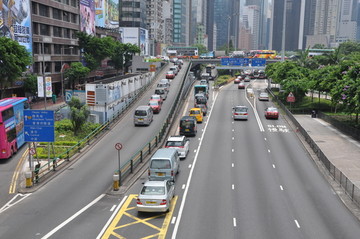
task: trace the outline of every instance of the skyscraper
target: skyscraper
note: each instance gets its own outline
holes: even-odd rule
[[[336,40],[337,43],[341,43],[347,41],[356,41],[357,21],[356,23],[357,17],[357,13],[356,11],[358,2],[355,0],[342,0],[341,2],[341,6],[340,11],[339,20],[337,29]]]

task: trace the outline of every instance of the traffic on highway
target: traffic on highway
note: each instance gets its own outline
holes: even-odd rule
[[[360,238],[360,223],[345,206],[318,169],[282,113],[276,106],[267,92],[268,82],[262,77],[244,78],[235,84],[231,83],[214,90],[212,80],[198,78],[193,82],[191,90],[183,100],[166,138],[144,163],[139,173],[130,179],[125,181],[117,192],[112,189],[112,176],[118,167],[117,152],[113,147],[116,142],[122,142],[121,159],[128,159],[149,141],[162,127],[163,121],[178,93],[182,82],[187,77],[189,62],[183,62],[181,69],[171,62],[161,73],[156,81],[131,108],[121,120],[65,170],[14,205],[8,203],[10,198],[1,202],[4,210],[0,210],[0,238],[100,238],[215,238],[258,238],[291,239],[315,238],[319,239]]]

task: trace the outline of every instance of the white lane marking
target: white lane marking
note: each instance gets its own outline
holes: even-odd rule
[[[234,124],[234,121],[232,121],[232,124]]]
[[[300,228],[300,226],[297,220],[294,220],[295,223],[298,228]]]
[[[69,218],[59,225],[45,235],[42,239],[45,239],[49,238],[59,230],[63,227],[65,226],[81,214],[96,203],[100,200],[105,196],[105,194],[101,194],[101,195],[87,205],[83,208],[81,209]]]
[[[176,217],[173,217],[171,221],[171,224],[174,224],[176,220]]]
[[[267,139],[265,136],[264,140],[266,141]]]
[[[273,165],[272,165],[274,169],[275,167],[274,163]]]
[[[232,184],[232,190],[236,189],[235,188],[234,184]]]
[[[232,149],[232,152],[234,152],[234,149]]]
[[[283,191],[284,190],[282,186],[283,185],[280,185],[280,189]]]
[[[31,193],[27,194],[24,194],[18,193],[1,208],[0,209],[0,214],[2,213],[11,207],[15,205],[20,202],[26,198],[31,195]],[[16,201],[16,200],[18,197],[22,197],[21,198]]]
[[[232,167],[234,167],[234,163],[232,163]]]
[[[260,130],[260,132],[264,132],[265,131],[260,119],[260,118],[257,112],[256,106],[256,102],[254,99],[255,104],[254,102],[254,105],[251,103],[247,96],[247,88],[244,92],[246,100],[248,101],[250,105],[253,109],[255,116],[256,119]]]
[[[237,227],[236,218],[233,218],[233,226],[236,227]]]
[[[204,130],[205,129],[202,129],[202,133]]]
[[[270,149],[268,149],[268,153],[270,153]]]
[[[198,138],[199,142],[201,139],[202,138]]]
[[[116,209],[111,216],[100,232],[96,238],[96,239],[100,239],[112,221],[113,219],[114,218],[121,207],[126,200],[128,196],[124,196],[124,197],[117,207]]]
[[[175,224],[171,238],[174,239],[176,238],[177,233],[181,219],[185,204],[189,188],[190,188],[191,181],[192,177],[195,167],[198,158],[198,154],[199,150],[197,150],[197,151],[194,158],[193,165],[193,166],[190,171],[187,182],[187,186],[185,190],[184,191],[183,198],[180,205],[178,215],[178,219]],[[204,128],[204,133],[202,136],[202,138],[204,137],[208,124],[206,124]],[[215,103],[218,95],[217,93],[213,102],[213,106]],[[212,111],[211,111],[208,118],[208,120],[209,122],[212,114]],[[201,145],[202,140],[201,140],[199,144],[198,149]]]
[[[233,132],[236,130],[232,129],[232,133]]]
[[[188,168],[191,168],[192,166],[192,164],[189,164]]]
[[[195,149],[194,152],[195,153],[198,151]]]
[[[182,189],[185,189],[186,185],[184,183],[182,186]]]
[[[234,140],[234,137],[232,137],[232,140]]]
[[[115,210],[113,209],[115,209],[117,205],[113,205],[110,210],[111,212]]]

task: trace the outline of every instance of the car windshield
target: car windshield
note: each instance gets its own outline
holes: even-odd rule
[[[166,146],[171,147],[178,147],[183,146],[183,141],[168,141],[166,144]]]
[[[153,99],[160,99],[160,95],[154,95],[150,98]]]
[[[247,112],[247,108],[243,107],[236,107],[235,110],[235,112]]]
[[[158,102],[156,101],[151,101],[148,103],[152,106],[158,106]]]
[[[154,92],[157,94],[160,94],[158,95],[164,94],[164,90],[158,89]]]
[[[141,191],[141,194],[144,195],[164,195],[165,193],[165,187],[161,186],[144,186]]]
[[[189,128],[194,126],[194,123],[191,121],[186,120],[182,120],[180,124],[181,127],[185,128]]]
[[[275,108],[268,108],[267,111],[270,112],[276,112],[279,111]]]
[[[263,97],[268,97],[268,94],[266,93],[261,93],[260,96]]]
[[[192,110],[191,109],[190,114],[200,114],[200,111],[198,110]]]
[[[146,111],[144,110],[136,110],[135,113],[136,116],[146,116]]]
[[[151,163],[150,168],[155,169],[170,169],[171,167],[170,162],[169,160],[161,159],[155,159],[151,161]]]

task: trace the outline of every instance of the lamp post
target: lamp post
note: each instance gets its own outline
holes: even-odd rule
[[[72,49],[75,48],[71,46],[67,48],[64,48],[62,45],[61,52],[61,68],[60,73],[61,71],[61,95],[64,100],[64,82],[63,67],[63,60],[64,50],[68,49]]]
[[[228,43],[227,44],[227,49],[229,55],[230,49],[230,29],[231,21],[232,17],[237,16],[239,16],[239,13],[235,13],[231,15],[228,15],[228,34],[227,39]],[[236,36],[238,30],[239,29],[235,29],[235,37],[234,44],[236,47],[237,42],[236,44]],[[237,28],[238,24],[235,24]]]

